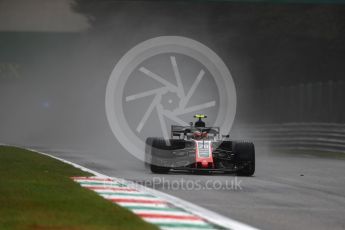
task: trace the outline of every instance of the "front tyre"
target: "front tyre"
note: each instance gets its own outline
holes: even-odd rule
[[[151,164],[150,167],[150,169],[152,173],[161,174],[167,174],[169,172],[169,168],[155,165]]]

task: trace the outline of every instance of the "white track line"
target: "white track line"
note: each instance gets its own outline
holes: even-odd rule
[[[71,165],[83,171],[93,174],[98,177],[102,177],[112,179],[124,184],[127,184],[127,187],[131,187],[143,192],[149,193],[173,204],[177,207],[179,207],[195,215],[203,218],[210,222],[225,228],[225,229],[246,230],[258,230],[258,229],[248,225],[229,218],[189,202],[173,196],[150,188],[137,184],[133,182],[118,178],[114,177],[110,177],[108,176],[87,168],[77,164],[49,154],[45,153],[32,149],[28,149],[28,150],[47,156]]]

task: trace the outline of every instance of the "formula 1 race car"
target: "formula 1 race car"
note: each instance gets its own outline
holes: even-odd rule
[[[146,139],[145,157],[146,163],[150,168],[153,173],[167,173],[171,170],[187,171],[194,172],[227,172],[235,173],[242,176],[252,176],[255,171],[255,153],[254,144],[250,142],[238,141],[231,140],[229,135],[220,135],[220,127],[206,127],[205,123],[202,119],[207,117],[204,115],[195,115],[194,117],[199,119],[195,123],[191,122],[189,126],[181,126],[171,125],[171,139],[156,138],[150,137]]]

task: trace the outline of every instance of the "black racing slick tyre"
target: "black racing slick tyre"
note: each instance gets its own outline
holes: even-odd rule
[[[149,168],[150,166],[151,160],[152,162],[151,156],[152,146],[153,140],[156,138],[152,137],[148,137],[145,142],[145,154],[144,158],[145,168]]]
[[[158,138],[154,138],[152,139],[151,148],[151,156],[150,169],[152,173],[164,174],[168,173],[170,169],[169,167],[161,166],[159,162],[160,159],[168,158],[170,154],[170,150],[174,149],[173,148],[173,143],[170,144],[172,145],[168,145],[166,141],[164,139]]]
[[[250,142],[235,142],[233,146],[233,151],[235,152],[236,156],[236,160],[240,168],[237,172],[238,177],[239,176],[251,176],[254,174],[255,170],[255,151],[254,144]]]

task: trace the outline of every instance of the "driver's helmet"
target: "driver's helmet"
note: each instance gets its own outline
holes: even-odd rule
[[[201,120],[199,120],[195,122],[195,127],[205,127],[205,122]]]
[[[200,126],[201,128],[205,127],[205,122],[201,120],[203,119],[201,118],[207,118],[207,116],[203,114],[198,114],[194,115],[194,118],[198,118],[198,121],[195,122],[195,127],[199,128]]]

